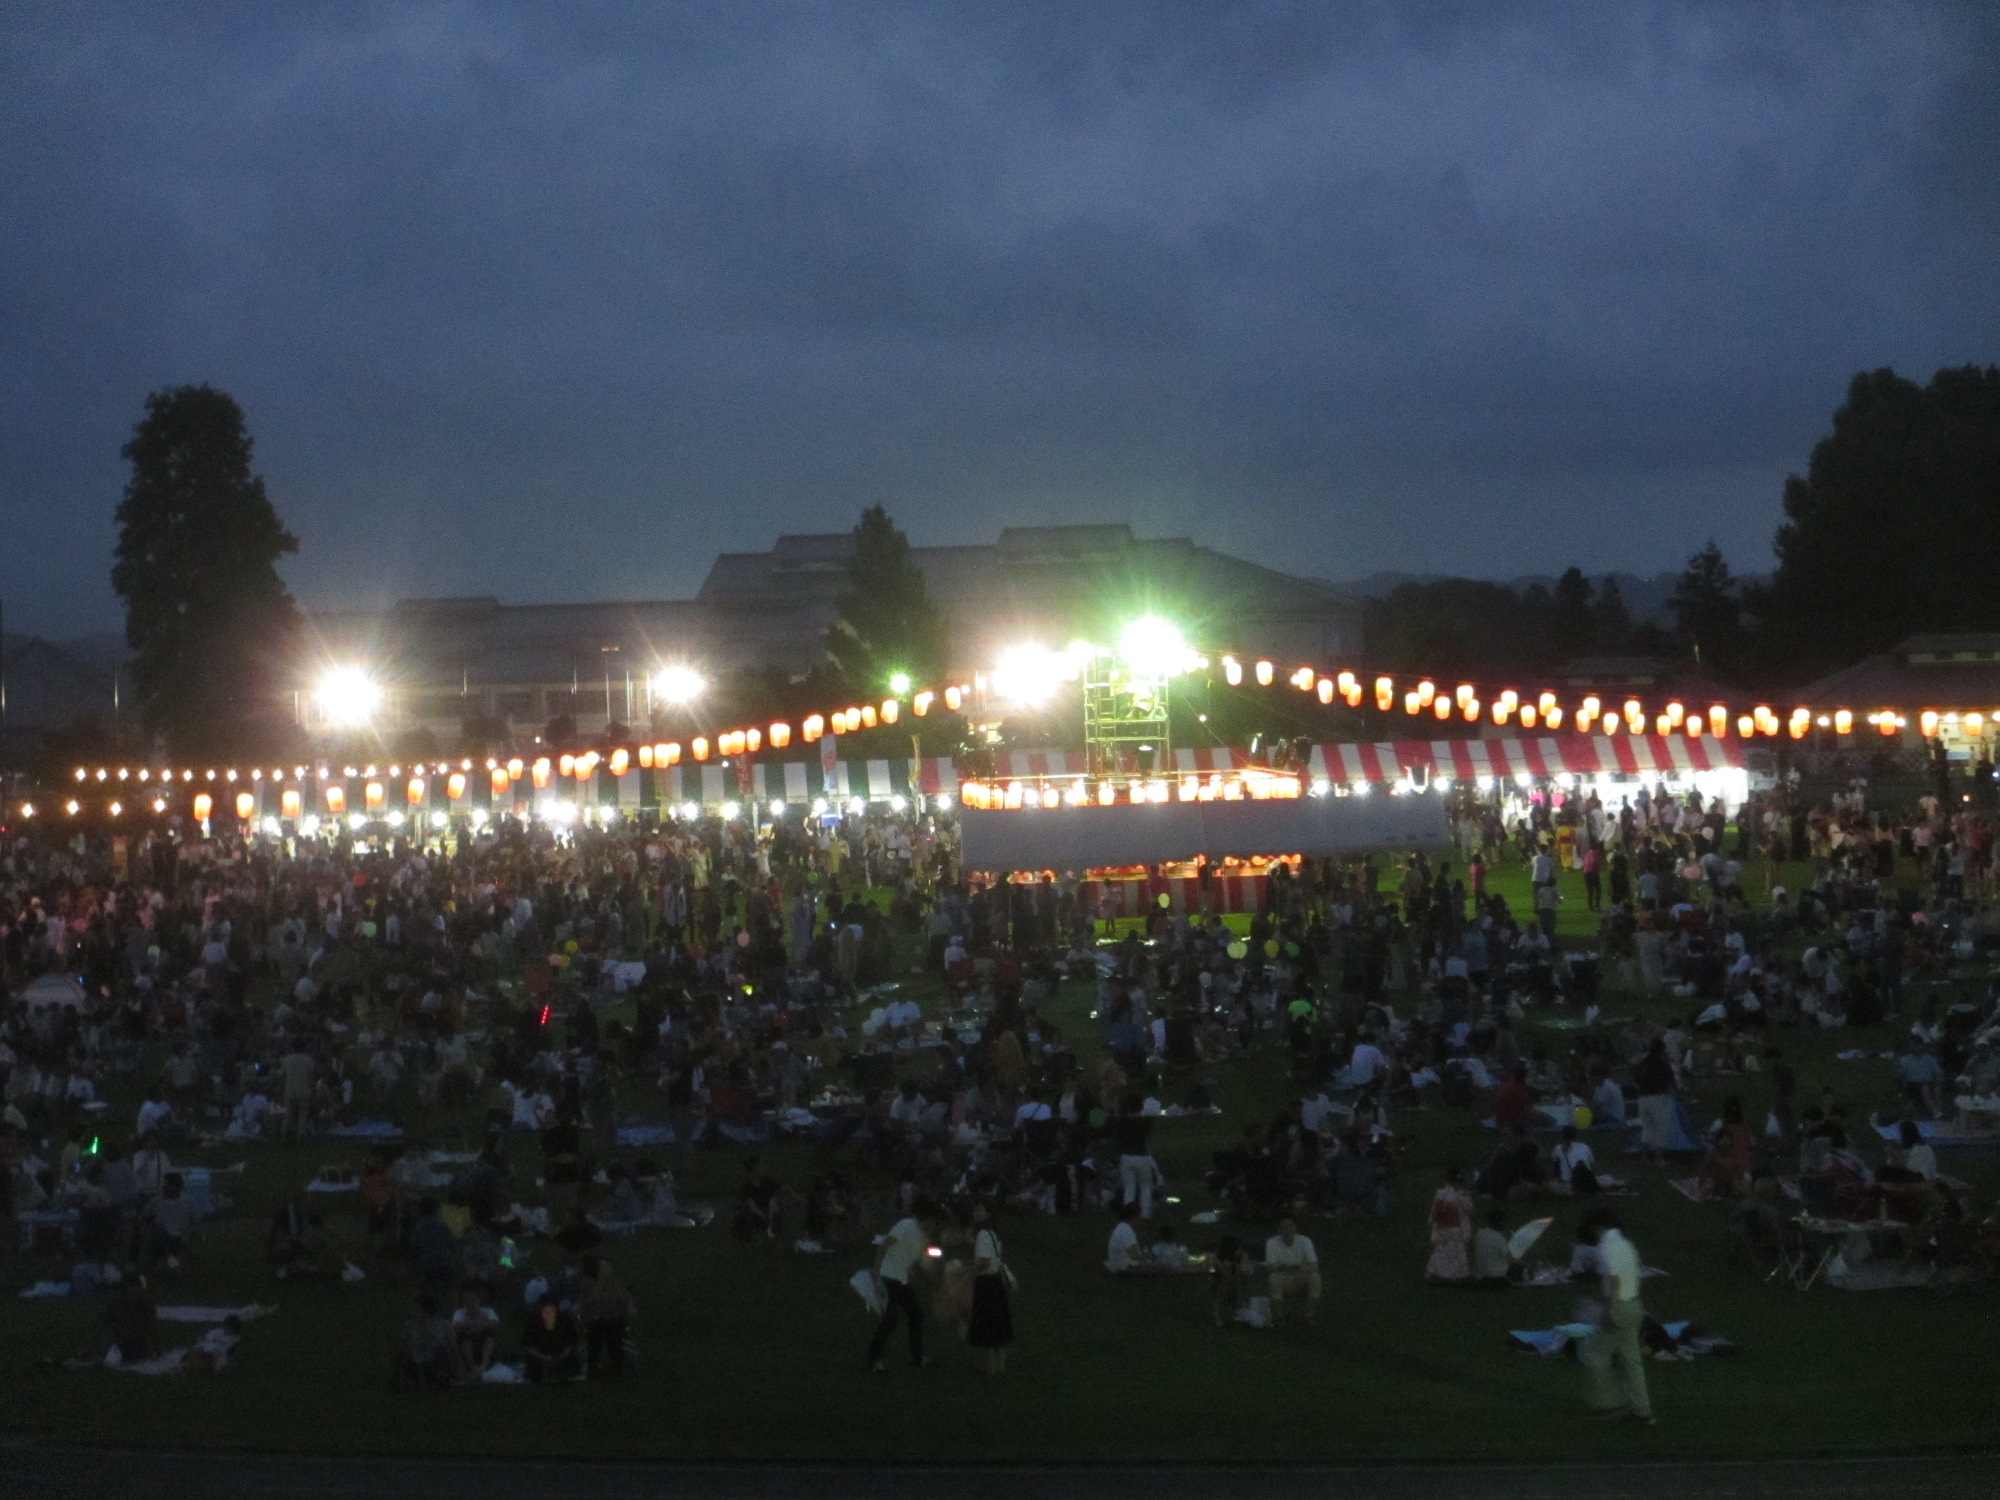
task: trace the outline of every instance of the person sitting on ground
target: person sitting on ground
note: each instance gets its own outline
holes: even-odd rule
[[[1444,1183],[1434,1195],[1429,1217],[1432,1251],[1426,1270],[1427,1279],[1435,1283],[1456,1283],[1465,1281],[1471,1273],[1467,1251],[1472,1235],[1473,1202],[1464,1189],[1461,1169],[1453,1165],[1446,1170]]]
[[[135,1187],[143,1199],[150,1200],[164,1192],[165,1178],[173,1169],[166,1151],[150,1138],[141,1138],[132,1154],[131,1167]]]
[[[1701,1174],[1708,1191],[1716,1197],[1734,1198],[1740,1196],[1747,1185],[1755,1153],[1755,1141],[1744,1122],[1743,1106],[1740,1097],[1730,1096],[1724,1102],[1722,1122],[1712,1138]]]
[[[1543,1182],[1545,1176],[1538,1146],[1523,1130],[1501,1143],[1480,1171],[1475,1187],[1497,1199],[1505,1199],[1519,1186],[1537,1187]]]
[[[1235,1319],[1243,1304],[1242,1287],[1251,1270],[1251,1262],[1247,1251],[1236,1236],[1224,1236],[1217,1244],[1211,1258],[1209,1277],[1209,1288],[1211,1307],[1216,1327],[1222,1327]]]
[[[1138,1214],[1137,1203],[1125,1203],[1118,1210],[1118,1221],[1111,1233],[1107,1246],[1106,1269],[1116,1274],[1126,1274],[1139,1269],[1140,1255],[1140,1243],[1135,1225]]]
[[[1580,1195],[1595,1194],[1599,1189],[1592,1148],[1582,1140],[1574,1124],[1563,1126],[1559,1143],[1551,1154],[1551,1165],[1557,1183],[1570,1192]]]
[[[130,1365],[156,1356],[157,1310],[145,1275],[127,1276],[113,1294],[105,1309],[105,1329],[108,1341],[104,1354],[104,1361]]]
[[[1526,1064],[1517,1064],[1510,1075],[1496,1087],[1493,1100],[1494,1122],[1502,1132],[1509,1133],[1527,1129],[1534,1113],[1534,1095],[1528,1084],[1528,1070]]]
[[[1934,1183],[1938,1177],[1938,1165],[1934,1148],[1925,1140],[1916,1121],[1906,1117],[1900,1123],[1898,1129],[1898,1165],[1905,1172],[1927,1183]]]
[[[1168,1223],[1163,1223],[1156,1229],[1154,1242],[1149,1249],[1149,1261],[1154,1269],[1167,1272],[1179,1272],[1187,1269],[1190,1263],[1188,1248],[1176,1238],[1174,1226]]]
[[[1473,1285],[1486,1290],[1510,1287],[1517,1273],[1507,1233],[1504,1229],[1504,1211],[1497,1203],[1489,1211],[1487,1222],[1475,1235],[1473,1246]]]
[[[581,1203],[572,1207],[567,1218],[553,1237],[568,1262],[575,1263],[599,1247],[603,1239],[603,1231],[590,1220]]]
[[[536,1302],[523,1335],[524,1371],[528,1382],[541,1384],[580,1379],[582,1375],[582,1348],[575,1317],[560,1308],[555,1297],[545,1293]]]
[[[1284,1308],[1288,1302],[1298,1306],[1307,1326],[1316,1325],[1316,1305],[1321,1293],[1320,1274],[1315,1247],[1310,1239],[1298,1233],[1296,1219],[1288,1214],[1279,1220],[1277,1233],[1266,1241],[1264,1258],[1268,1273],[1268,1286],[1274,1328],[1284,1321]]]
[[[408,1247],[421,1282],[432,1287],[447,1286],[458,1276],[458,1250],[457,1243],[436,1199],[426,1197],[420,1204],[417,1218],[410,1230]]]
[[[1627,1120],[1627,1104],[1623,1089],[1614,1078],[1605,1073],[1599,1080],[1592,1094],[1591,1103],[1594,1118],[1600,1123],[1624,1125]]]
[[[276,1211],[267,1232],[266,1259],[279,1279],[316,1274],[320,1268],[313,1250],[315,1223],[305,1193],[295,1195]]]
[[[478,1287],[469,1286],[462,1292],[461,1305],[452,1313],[451,1322],[460,1367],[472,1377],[482,1376],[493,1363],[496,1355],[500,1320],[497,1312],[485,1303]]]
[[[192,1202],[185,1196],[183,1175],[178,1172],[167,1172],[160,1195],[149,1202],[141,1213],[138,1236],[142,1261],[148,1265],[164,1265],[167,1270],[177,1270],[192,1237],[194,1220]]]
[[[1934,1050],[1912,1035],[1897,1063],[1899,1079],[1908,1103],[1934,1119],[1943,1115],[1942,1090],[1945,1075]]]
[[[746,1243],[755,1238],[775,1239],[780,1235],[782,1224],[782,1188],[770,1173],[760,1170],[760,1159],[753,1154],[745,1159],[743,1180],[738,1189],[737,1210],[732,1229],[735,1238]]]
[[[213,1374],[223,1369],[242,1340],[243,1326],[241,1318],[233,1313],[226,1316],[220,1324],[208,1330],[184,1351],[180,1367],[183,1372],[191,1374]]]
[[[393,1383],[400,1388],[433,1389],[448,1387],[456,1381],[459,1373],[456,1342],[452,1322],[441,1315],[436,1297],[425,1291],[418,1298],[411,1316],[405,1323],[401,1343],[394,1362]]]

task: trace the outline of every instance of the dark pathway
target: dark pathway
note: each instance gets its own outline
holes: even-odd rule
[[[11,1500],[429,1500],[792,1500],[1238,1500],[1525,1500],[1573,1496],[1596,1500],[1731,1500],[1735,1497],[1856,1497],[1930,1500],[1995,1494],[2000,1455],[1615,1466],[1208,1469],[1182,1467],[1022,1469],[744,1467],[451,1461],[246,1455],[119,1453],[0,1443],[0,1494]]]

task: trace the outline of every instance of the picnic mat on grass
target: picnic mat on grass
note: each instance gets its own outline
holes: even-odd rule
[[[1647,1317],[1641,1329],[1641,1342],[1646,1352],[1656,1358],[1685,1359],[1736,1352],[1739,1347],[1730,1339],[1713,1333],[1688,1320],[1661,1322]],[[1571,1322],[1543,1330],[1511,1330],[1507,1336],[1510,1348],[1544,1357],[1561,1357],[1568,1354],[1576,1344],[1598,1330],[1594,1324]]]
[[[162,1306],[157,1309],[156,1315],[159,1321],[186,1324],[221,1324],[227,1317],[234,1316],[246,1323],[265,1317],[276,1311],[276,1307],[253,1303],[238,1307],[221,1307],[186,1305]]]

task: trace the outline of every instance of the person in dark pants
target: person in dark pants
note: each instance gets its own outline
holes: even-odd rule
[[[919,1367],[929,1364],[923,1353],[923,1309],[913,1286],[928,1261],[930,1241],[930,1211],[921,1206],[891,1227],[878,1250],[875,1271],[887,1302],[867,1352],[870,1369],[879,1372],[885,1368],[882,1357],[899,1319],[906,1321],[911,1362]]]
[[[585,1282],[579,1309],[586,1336],[588,1372],[594,1377],[624,1373],[626,1329],[634,1308],[631,1293],[608,1261],[591,1254],[583,1258],[582,1267]]]
[[[1004,1248],[994,1227],[992,1213],[985,1203],[977,1202],[971,1211],[974,1231],[974,1276],[967,1342],[983,1351],[985,1372],[995,1377],[1004,1371],[1007,1348],[1012,1343],[1013,1333],[1009,1292],[1012,1273],[1005,1263]]]

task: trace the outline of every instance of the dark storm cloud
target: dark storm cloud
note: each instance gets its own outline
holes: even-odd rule
[[[427,7],[11,8],[0,24],[0,491],[12,538],[0,580],[15,617],[66,630],[116,617],[105,581],[122,440],[152,386],[207,378],[243,400],[276,503],[305,544],[288,575],[309,602],[476,590],[521,599],[686,591],[719,547],[761,547],[779,530],[843,527],[880,499],[923,541],[981,540],[1008,522],[1122,518],[1332,577],[1389,567],[1505,574],[1552,565],[1667,567],[1713,532],[1743,567],[1762,566],[1783,472],[1800,465],[1854,369],[2000,359],[1998,25],[1989,6],[1152,5]]]

